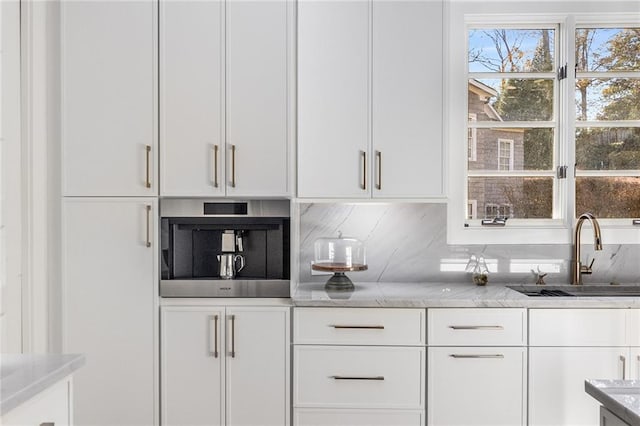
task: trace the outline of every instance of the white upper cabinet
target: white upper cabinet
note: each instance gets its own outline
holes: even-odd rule
[[[369,115],[369,16],[370,10],[368,1],[301,1],[298,5],[298,195],[304,197],[364,198],[370,196]]]
[[[442,99],[442,1],[373,1],[349,1],[303,2],[299,3],[298,59],[298,196],[325,198],[422,198],[443,196]]]
[[[61,36],[62,118],[63,196],[150,196],[157,195],[157,177],[156,92],[156,7],[154,2],[73,1],[61,3]]]
[[[372,113],[373,171],[373,196],[411,198],[443,196],[442,86],[442,3],[438,1],[375,1],[373,3]]]
[[[289,192],[288,87],[290,3],[284,0],[259,2],[229,1],[160,1],[160,85],[161,195],[172,196],[286,196]]]
[[[160,89],[161,191],[163,195],[224,195],[224,129],[223,124],[224,102],[223,74],[224,58],[223,44],[224,11],[222,2],[205,2],[161,1],[160,6]]]
[[[284,196],[288,195],[289,178],[287,109],[288,86],[287,57],[288,5],[287,1],[252,1],[237,0],[226,2],[227,21],[226,82],[227,129],[226,134],[227,196]]]

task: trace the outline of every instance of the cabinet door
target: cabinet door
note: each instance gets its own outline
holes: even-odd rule
[[[156,23],[156,5],[150,1],[115,2],[111,1],[80,1],[76,2],[61,2],[62,98],[63,194],[70,196],[143,196],[157,194],[156,176],[157,164],[154,160],[157,155],[155,90],[156,84]]]
[[[229,0],[226,6],[226,84],[227,144],[226,148],[227,170],[227,196],[284,196],[288,194],[289,175],[287,117],[288,98],[287,83],[287,60],[288,2],[283,0],[257,1]]]
[[[640,380],[640,348],[635,347],[631,348],[630,357],[628,362],[626,379]]]
[[[2,424],[15,426],[19,425],[62,426],[68,426],[72,424],[69,417],[70,413],[71,378],[67,378],[51,386],[2,416],[0,420]]]
[[[524,347],[499,348],[483,347],[430,347],[428,351],[428,385],[427,394],[429,399],[427,406],[429,424],[442,426],[449,425],[459,425],[464,426],[492,424],[510,426],[526,424],[526,374],[527,370],[526,351]]]
[[[226,327],[226,424],[237,426],[249,425],[282,426],[289,424],[290,367],[289,358],[289,308],[260,307],[250,308],[241,308],[227,308]]]
[[[558,347],[531,347],[529,353],[529,425],[590,425],[597,426],[599,415],[598,411],[599,403],[584,391],[584,380],[603,378],[611,379],[622,378],[622,367],[621,356],[628,357],[628,348]]]
[[[156,396],[154,387],[156,350],[154,335],[157,314],[154,309],[157,281],[154,277],[156,269],[156,239],[153,233],[156,201],[140,199],[97,199],[78,198],[63,200],[63,264],[64,352],[86,354],[87,364],[74,375],[74,419],[77,424],[142,425],[154,424],[154,403]]]
[[[367,198],[371,193],[369,142],[370,125],[369,120],[369,3],[364,1],[304,1],[298,3],[298,195],[302,197]]]
[[[162,307],[161,312],[161,389],[162,425],[224,425],[223,398],[223,360],[225,355],[222,335],[225,309],[185,307]]]
[[[373,1],[372,117],[373,129],[373,197],[426,197],[443,195],[442,90],[442,1],[396,1]]]
[[[160,86],[161,194],[172,196],[190,196],[225,195],[224,168],[224,135],[223,118],[224,106],[223,43],[224,17],[222,1],[179,1],[161,0],[160,5]]]

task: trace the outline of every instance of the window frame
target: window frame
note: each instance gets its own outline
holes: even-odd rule
[[[572,243],[572,231],[575,225],[575,167],[568,167],[567,177],[554,186],[554,201],[559,202],[553,219],[517,220],[508,221],[504,227],[485,227],[470,224],[464,213],[467,197],[467,166],[460,167],[461,162],[468,157],[465,134],[467,126],[459,126],[460,120],[467,119],[467,76],[468,29],[480,26],[493,27],[530,28],[542,25],[557,25],[559,29],[556,42],[557,64],[567,64],[567,69],[572,70],[575,66],[575,47],[575,28],[588,25],[619,27],[640,25],[640,14],[631,3],[599,4],[594,6],[592,13],[581,13],[580,6],[567,3],[553,5],[543,3],[550,13],[540,13],[540,4],[527,1],[517,3],[501,2],[480,5],[473,2],[453,2],[447,7],[446,15],[449,19],[449,49],[445,75],[447,92],[446,119],[447,135],[450,141],[449,162],[449,208],[447,226],[447,240],[449,244],[566,244]],[[559,93],[557,117],[559,130],[554,137],[559,139],[553,166],[575,164],[575,74],[569,71],[563,84],[556,84]],[[640,227],[632,225],[631,219],[600,219],[605,244],[620,243],[640,244]]]

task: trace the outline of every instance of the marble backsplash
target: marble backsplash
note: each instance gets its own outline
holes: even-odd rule
[[[572,245],[447,245],[446,240],[446,218],[447,208],[445,204],[401,203],[304,203],[300,206],[300,282],[321,282],[327,280],[326,276],[312,276],[310,267],[314,253],[314,241],[319,237],[336,236],[340,230],[344,236],[354,237],[363,241],[366,247],[368,271],[349,273],[353,281],[368,282],[466,282],[471,280],[470,274],[464,271],[471,254],[484,255],[490,270],[489,282],[533,284],[538,276],[531,270],[549,274],[544,278],[547,283],[569,283]],[[592,245],[583,245],[582,258],[595,258],[593,275],[584,277],[584,283],[640,283],[640,245],[608,244],[604,241],[603,251],[594,251]],[[590,241],[589,230],[585,230],[583,243]]]

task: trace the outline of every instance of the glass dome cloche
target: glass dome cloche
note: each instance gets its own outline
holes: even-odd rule
[[[346,276],[345,272],[359,271],[363,271],[368,269],[365,256],[365,246],[361,241],[355,238],[343,237],[340,231],[337,238],[325,237],[317,239],[314,244],[314,261],[312,265],[312,270],[327,272],[333,272],[334,274],[325,285],[325,289],[330,290],[344,290],[349,291],[355,288],[353,282]]]

